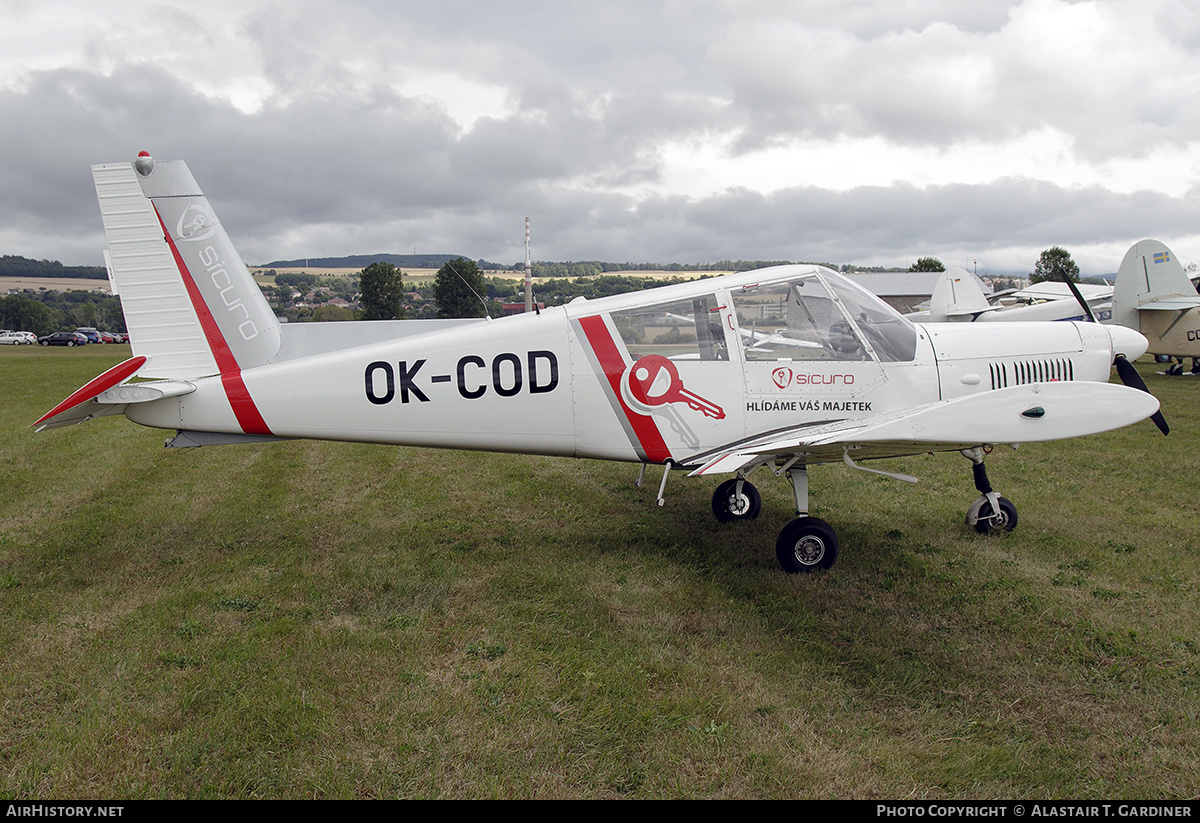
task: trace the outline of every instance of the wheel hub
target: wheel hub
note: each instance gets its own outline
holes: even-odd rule
[[[824,542],[820,537],[813,535],[807,535],[796,542],[793,551],[796,561],[804,565],[814,565],[819,563],[824,556],[826,548]]]

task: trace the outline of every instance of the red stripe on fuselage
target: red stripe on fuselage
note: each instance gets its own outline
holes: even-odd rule
[[[621,387],[622,376],[629,365],[614,341],[602,316],[581,317],[578,322],[603,369],[610,386],[638,440],[638,444],[648,460],[652,462],[661,463],[671,458],[671,453],[652,417],[638,413],[629,407],[622,396]]]
[[[242,379],[240,366],[219,328],[196,283],[155,206],[155,211],[181,276],[221,375],[222,384],[233,411],[244,432],[250,434],[269,435],[273,434],[259,411]]]

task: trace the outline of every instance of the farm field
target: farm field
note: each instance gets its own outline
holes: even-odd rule
[[[100,291],[108,295],[111,291],[109,281],[96,279],[82,278],[0,277],[0,294],[12,289],[26,290],[79,291]]]
[[[664,508],[654,504],[658,472],[636,489],[637,466],[577,460],[302,441],[166,451],[164,431],[140,428],[118,417],[34,435],[28,424],[81,385],[129,354],[126,347],[0,350],[0,649],[0,798],[634,798],[1157,799],[1197,797],[1200,775],[1200,538],[1196,515],[1200,378],[1160,378],[1149,359],[1137,363],[1173,428],[1166,439],[1149,423],[1089,438],[994,451],[987,464],[993,486],[1017,505],[1021,523],[1011,535],[977,537],[962,522],[975,493],[968,460],[950,453],[870,464],[919,476],[915,487],[829,465],[810,470],[813,513],[836,526],[842,546],[837,566],[823,574],[788,576],[777,567],[773,542],[793,509],[786,481],[757,476],[764,513],[753,523],[717,524],[708,508],[715,482],[671,475]]]

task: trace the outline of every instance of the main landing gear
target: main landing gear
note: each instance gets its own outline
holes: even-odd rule
[[[786,469],[791,483],[798,516],[784,527],[777,538],[776,551],[777,558],[784,571],[790,573],[810,572],[831,567],[836,560],[839,546],[835,532],[829,524],[818,518],[808,516],[808,490],[807,471],[805,467],[792,465]]]
[[[839,543],[833,528],[825,521],[808,515],[808,484],[806,467],[793,461],[776,467],[764,462],[754,468],[769,466],[777,476],[786,473],[792,485],[797,517],[785,526],[778,535],[776,547],[777,560],[787,573],[809,572],[831,567],[837,559]],[[990,447],[977,447],[961,451],[963,455],[971,460],[975,485],[980,495],[969,508],[966,517],[967,525],[982,534],[1011,531],[1017,526],[1018,518],[1014,504],[994,491],[989,483],[984,463],[985,456],[991,451]],[[751,472],[743,472],[737,477],[719,484],[713,496],[712,508],[717,521],[724,522],[754,519],[761,513],[762,501],[759,492],[745,477]],[[851,460],[848,449],[844,455],[844,462],[852,468],[886,476],[906,482],[916,482],[916,477],[866,468]]]
[[[1183,357],[1167,357],[1159,362],[1170,362],[1171,364],[1164,373],[1169,376],[1180,376],[1184,374]],[[1192,358],[1192,364],[1190,370],[1190,374],[1195,375],[1200,373],[1200,358]]]
[[[792,485],[798,517],[784,527],[777,539],[777,558],[784,570],[791,574],[829,568],[835,562],[838,551],[838,540],[832,527],[824,521],[808,515],[808,484],[806,467],[786,463],[783,468],[775,470],[777,474],[787,473]],[[760,513],[762,505],[761,496],[755,487],[742,476],[720,483],[713,496],[712,507],[716,519],[721,522],[755,519]]]

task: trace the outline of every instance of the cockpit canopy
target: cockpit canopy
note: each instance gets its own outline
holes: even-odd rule
[[[917,333],[913,325],[879,298],[830,270],[807,268],[775,276],[729,288],[729,299],[716,292],[611,313],[612,319],[630,354],[635,358],[652,354],[679,360],[728,360],[732,348],[740,345],[746,361],[802,360],[908,362],[915,358]],[[735,341],[730,320],[728,330],[722,313],[730,299],[741,339]]]
[[[875,359],[884,362],[906,362],[914,359],[916,351],[916,331],[913,325],[875,295],[835,273],[815,270],[780,281],[749,284],[733,290],[731,295],[741,331],[747,360],[796,359],[854,361]]]

